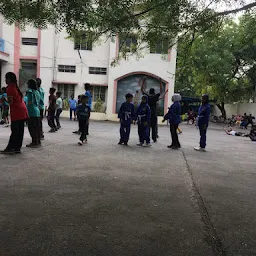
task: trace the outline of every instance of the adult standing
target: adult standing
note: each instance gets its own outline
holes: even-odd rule
[[[148,96],[148,105],[150,106],[151,112],[151,119],[150,126],[152,130],[152,140],[155,142],[157,142],[157,103],[163,95],[161,96],[163,89],[162,82],[160,78],[160,93],[155,94],[155,89],[153,88],[150,89],[148,94],[147,92],[146,94],[144,87],[145,89],[145,84],[146,80],[144,79],[142,83],[142,85],[141,90],[144,95]]]
[[[199,128],[200,134],[200,143],[199,147],[195,147],[194,149],[198,151],[205,151],[206,145],[206,135],[210,117],[211,108],[209,104],[209,96],[206,94],[205,93],[202,97],[202,105],[199,107],[197,120],[197,124]]]
[[[181,146],[179,141],[177,132],[178,126],[181,121],[181,117],[180,116],[181,112],[181,108],[180,104],[181,98],[180,94],[174,94],[172,97],[173,104],[170,107],[168,113],[164,116],[163,123],[165,120],[169,120],[171,136],[172,138],[172,144],[167,148],[175,149],[179,149]]]
[[[43,88],[42,89],[41,84],[42,82],[40,78],[36,78],[36,82],[37,82],[38,89],[40,96],[39,108],[40,112],[40,134],[41,138],[39,139],[44,140],[43,124],[44,110],[44,96],[45,92]]]
[[[21,153],[21,149],[23,141],[24,133],[24,124],[28,117],[28,114],[26,106],[23,100],[23,96],[19,88],[17,83],[17,79],[15,74],[11,72],[7,72],[5,76],[7,86],[6,90],[9,104],[10,105],[11,127],[11,134],[8,145],[7,146],[5,150],[1,151],[1,154],[8,154]]]

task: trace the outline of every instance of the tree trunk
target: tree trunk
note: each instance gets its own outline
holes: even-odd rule
[[[225,121],[227,119],[226,114],[225,105],[224,107],[224,102],[221,102],[221,104],[217,104],[217,106],[221,112],[222,116],[224,119]]]

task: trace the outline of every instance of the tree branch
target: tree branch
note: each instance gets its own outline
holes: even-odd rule
[[[220,16],[225,16],[230,14],[234,14],[238,12],[243,11],[250,9],[254,7],[256,7],[256,1],[252,3],[251,3],[240,8],[232,9],[234,10],[229,10],[221,12],[219,12],[212,16],[211,18],[214,18]]]

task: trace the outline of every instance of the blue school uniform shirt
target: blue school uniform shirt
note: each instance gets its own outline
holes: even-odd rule
[[[90,116],[91,109],[90,106],[81,104],[79,104],[76,109],[78,119],[81,120],[88,120]]]
[[[2,99],[2,103],[4,108],[8,108],[9,106],[9,104],[7,100],[7,93],[3,93],[1,99]]]
[[[70,109],[74,110],[75,109],[76,109],[77,104],[77,100],[75,99],[69,99],[68,103],[69,102]]]
[[[40,87],[38,90],[39,91],[40,99],[39,105],[39,109],[42,110],[44,109],[44,96],[45,92],[43,88]]]
[[[134,106],[133,104],[128,102],[124,102],[121,106],[119,111],[118,113],[118,117],[123,125],[130,125],[132,121],[136,119],[135,114]]]
[[[36,90],[28,89],[27,94],[27,102],[28,100],[27,107],[29,117],[40,117],[40,112],[39,108],[40,102],[40,94],[38,90]]]
[[[174,102],[170,107],[168,113],[164,116],[164,120],[169,120],[169,123],[172,124],[179,124],[181,121],[181,116],[180,118],[181,111],[181,107],[179,102]]]
[[[88,96],[88,104],[91,109],[92,107],[92,95],[90,91],[88,89],[85,93],[85,96]]]
[[[208,125],[210,117],[211,108],[209,104],[204,104],[200,106],[198,112],[198,126],[207,125]]]
[[[137,115],[136,113],[138,122],[139,126],[140,125],[144,123],[144,122],[148,122],[149,125],[150,121],[151,111],[149,105],[146,103],[141,104],[143,103],[141,103],[138,108],[137,111]]]
[[[27,108],[28,102],[28,98],[29,97],[25,96],[23,98],[24,103],[25,102]]]

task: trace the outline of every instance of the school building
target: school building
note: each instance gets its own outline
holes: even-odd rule
[[[162,80],[164,87],[168,92],[164,98],[159,102],[159,113],[166,112],[171,102],[171,98],[174,91],[174,86],[176,63],[176,46],[168,50],[168,44],[161,42],[154,47],[145,47],[140,53],[140,58],[131,54],[126,59],[122,59],[117,63],[112,65],[119,54],[119,49],[120,45],[124,45],[128,48],[137,43],[136,38],[128,38],[122,43],[117,35],[109,38],[103,36],[99,41],[92,43],[87,40],[79,39],[71,39],[65,31],[56,32],[54,27],[50,27],[46,30],[42,30],[31,27],[20,28],[14,25],[9,25],[5,23],[2,17],[0,17],[0,79],[1,87],[6,86],[4,77],[5,73],[10,71],[15,72],[19,79],[19,84],[22,91],[26,91],[26,81],[31,78],[41,77],[42,81],[42,86],[47,93],[50,87],[55,87],[61,92],[64,99],[69,98],[73,93],[76,97],[80,94],[84,93],[84,84],[89,82],[92,86],[93,103],[101,98],[101,111],[105,111],[110,118],[115,116],[121,104],[125,98],[125,94],[129,92],[133,94],[140,89],[140,84],[142,80],[146,79],[147,90],[153,87],[159,92],[159,77]],[[46,95],[45,100],[46,106],[48,97]],[[162,54],[164,48],[166,54]]]

